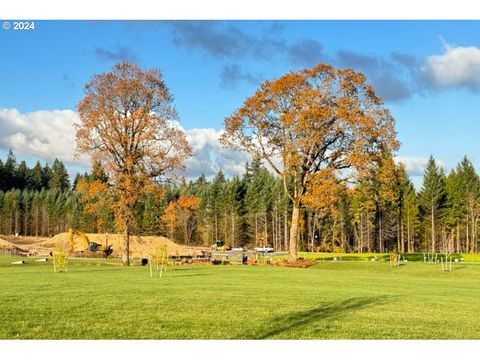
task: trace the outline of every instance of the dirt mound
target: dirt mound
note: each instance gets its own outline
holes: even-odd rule
[[[168,253],[173,256],[188,256],[201,255],[201,251],[198,250],[191,247],[182,246],[175,243],[167,238],[158,236],[130,236],[130,256],[134,258],[139,258],[146,257],[161,245],[166,245]],[[123,234],[111,234],[107,235],[103,234],[87,234],[90,241],[103,245],[108,244],[113,246],[113,257],[121,257],[123,249]],[[69,248],[70,244],[68,233],[61,233],[50,239],[44,241],[37,244],[40,247],[52,249],[59,245],[65,246],[65,248]],[[74,251],[81,251],[85,250],[84,247],[83,240],[76,237]]]
[[[23,247],[27,246],[25,247],[33,246],[46,240],[50,238],[46,237],[26,236],[1,236],[2,239],[7,241],[17,246]]]
[[[7,255],[7,250],[9,255],[25,256],[29,256],[31,254],[30,253],[27,247],[23,246],[19,246],[19,245],[13,242],[9,241],[9,237],[0,237],[0,251],[5,252],[5,255]]]
[[[15,249],[16,247],[17,246],[13,243],[2,238],[0,238],[0,249],[7,249],[7,250],[11,249]]]

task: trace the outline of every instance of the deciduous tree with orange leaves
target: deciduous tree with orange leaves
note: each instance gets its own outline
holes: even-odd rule
[[[200,198],[196,196],[187,195],[183,195],[178,198],[177,204],[177,216],[182,224],[184,239],[185,244],[190,244],[193,233],[196,225],[197,219],[197,211],[199,207],[200,203]]]
[[[184,244],[189,245],[196,225],[198,216],[197,211],[199,207],[201,198],[191,195],[182,195],[175,201],[170,201],[161,218],[168,230],[169,236],[173,241],[177,226],[181,227]]]
[[[395,121],[379,97],[375,95],[374,89],[366,82],[365,76],[351,69],[336,69],[329,65],[320,64],[310,69],[305,69],[298,72],[291,72],[273,81],[265,81],[253,96],[246,99],[242,107],[225,120],[225,132],[222,136],[222,142],[226,145],[242,149],[257,157],[264,159],[283,180],[285,189],[292,203],[292,218],[289,239],[289,261],[295,261],[297,257],[299,217],[311,184],[325,176],[327,169],[337,175],[341,170],[354,168],[359,171],[368,168],[382,150],[386,148],[394,150],[399,146],[396,140]]]
[[[94,232],[104,232],[109,230],[106,227],[106,219],[111,211],[112,204],[111,202],[112,198],[110,189],[108,188],[108,184],[99,180],[84,178],[82,178],[78,183],[75,190],[79,195],[80,201],[84,207],[84,211],[92,216],[93,228]]]
[[[143,70],[133,63],[123,62],[114,66],[110,72],[94,75],[85,87],[85,96],[78,104],[80,119],[76,134],[78,152],[90,155],[94,161],[100,161],[114,186],[114,208],[117,225],[124,232],[123,265],[129,265],[129,236],[134,224],[134,211],[140,197],[146,191],[155,190],[154,181],[173,176],[179,170],[183,169],[183,161],[190,156],[191,152],[184,133],[176,124],[177,114],[173,104],[173,98],[163,80],[161,71],[155,68]]]
[[[174,240],[175,229],[177,225],[178,221],[178,219],[176,213],[176,205],[174,201],[170,201],[168,205],[165,209],[164,213],[161,217],[162,221],[165,223],[168,230],[169,238],[172,240]]]

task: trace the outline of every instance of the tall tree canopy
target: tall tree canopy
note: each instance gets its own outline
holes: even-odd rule
[[[70,189],[70,183],[67,171],[63,163],[56,159],[55,160],[52,167],[51,179],[49,181],[49,188],[56,188],[62,190],[62,191]]]
[[[430,246],[433,254],[436,250],[436,222],[439,216],[439,213],[446,201],[446,178],[442,171],[438,167],[433,157],[431,156],[428,161],[422,187],[419,196],[421,206],[425,213],[430,216],[430,233],[431,237]]]
[[[335,172],[343,169],[354,168],[361,170],[368,166],[382,149],[396,149],[398,145],[395,139],[396,135],[393,118],[371,86],[366,83],[363,75],[350,69],[336,70],[332,66],[320,64],[313,68],[289,73],[274,81],[265,81],[254,95],[246,99],[242,107],[225,120],[225,132],[222,137],[222,143],[243,149],[255,156],[266,160],[276,173],[282,177],[285,189],[293,204],[290,234],[289,261],[295,261],[297,257],[298,229],[300,211],[310,183],[318,177],[325,177],[325,168]]]
[[[190,156],[191,151],[184,133],[175,124],[177,114],[173,104],[173,98],[163,80],[161,71],[155,68],[143,70],[133,63],[123,62],[114,66],[111,72],[93,76],[89,83],[85,86],[85,96],[78,105],[80,123],[77,127],[77,151],[91,155],[93,160],[101,163],[114,185],[115,197],[114,205],[117,222],[124,232],[123,264],[129,265],[129,235],[133,225],[135,208],[139,199],[146,189],[151,189],[152,181],[171,176],[178,170],[183,168],[183,160]]]

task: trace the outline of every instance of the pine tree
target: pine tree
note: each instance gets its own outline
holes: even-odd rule
[[[246,188],[244,203],[245,208],[248,215],[246,219],[249,227],[249,241],[257,245],[267,245],[269,237],[268,224],[268,218],[267,213],[270,206],[272,195],[272,176],[267,169],[261,166],[261,161],[255,158],[250,166],[250,173],[248,176],[248,181]]]
[[[461,163],[457,166],[457,174],[460,191],[460,201],[462,201],[464,205],[465,231],[465,252],[476,252],[477,246],[477,236],[478,220],[480,209],[480,179],[475,170],[472,164],[465,155]]]
[[[91,176],[92,180],[97,180],[104,183],[107,183],[109,179],[102,165],[99,161],[94,161],[92,167],[92,171]]]
[[[22,192],[21,197],[21,201],[23,217],[23,221],[22,232],[24,236],[26,236],[30,235],[31,219],[31,211],[33,195],[32,191],[28,190],[29,189],[24,189]]]
[[[5,233],[4,228],[5,217],[4,216],[4,199],[5,195],[3,191],[0,188],[0,233]]]
[[[27,187],[27,185],[29,182],[30,171],[25,161],[23,159],[15,169],[14,174],[15,183],[15,187],[21,190],[22,190]]]
[[[400,238],[400,227],[399,220],[401,211],[400,206],[401,195],[400,188],[401,179],[400,173],[401,171],[394,161],[393,156],[390,152],[384,151],[381,156],[373,175],[373,185],[377,205],[378,229],[378,239],[381,253],[387,250],[391,251],[395,247],[399,252]]]
[[[366,251],[371,252],[375,250],[374,240],[375,228],[375,222],[377,207],[374,194],[375,189],[373,187],[371,182],[367,181],[360,181],[355,188],[349,191],[349,195],[350,213],[352,217],[352,222],[354,233],[355,243],[355,247],[359,253]]]
[[[35,165],[31,171],[31,177],[30,175],[29,180],[27,183],[27,187],[32,190],[40,191],[43,185],[43,170],[41,165],[39,161],[37,161]]]
[[[68,173],[65,168],[64,164],[57,159],[56,158],[52,166],[51,177],[48,183],[50,189],[58,189],[62,191],[70,189],[70,183]]]
[[[229,230],[227,235],[228,243],[232,247],[239,244],[239,229],[240,223],[239,218],[242,204],[241,201],[241,181],[238,176],[234,176],[228,183],[226,187],[225,196],[225,209],[228,214],[229,220]]]
[[[52,170],[48,164],[48,162],[42,169],[42,184],[41,188],[48,189],[52,176]]]
[[[225,240],[225,233],[226,233],[224,224],[225,218],[225,205],[226,183],[226,179],[224,173],[220,170],[213,179],[209,188],[208,195],[208,214],[210,219],[211,229],[211,236],[214,241]]]
[[[3,167],[4,171],[5,186],[4,190],[7,191],[16,188],[15,177],[16,159],[11,150],[10,149],[6,161]]]
[[[83,177],[80,173],[77,172],[74,178],[74,180],[72,184],[72,189],[74,190],[76,189],[78,184]]]
[[[12,234],[16,235],[20,234],[21,228],[21,221],[22,203],[21,190],[17,189],[14,189],[10,191],[11,195],[11,216],[13,216],[13,230]]]
[[[461,236],[463,225],[462,225],[467,213],[466,204],[464,194],[465,192],[460,177],[454,168],[449,174],[446,181],[447,203],[445,214],[445,223],[450,232],[450,235],[455,244],[456,253],[461,251]]]
[[[5,172],[4,165],[1,159],[0,160],[0,192],[2,192],[6,190],[6,176]]]
[[[403,221],[405,228],[405,237],[407,245],[407,251],[411,253],[415,252],[415,240],[417,240],[420,223],[420,215],[418,198],[413,184],[409,178],[403,186]]]
[[[442,171],[437,166],[433,156],[431,156],[428,161],[426,171],[424,176],[423,183],[419,196],[420,203],[423,210],[428,219],[427,223],[430,223],[430,250],[433,254],[437,249],[436,243],[437,235],[436,231],[437,229],[437,223],[440,217],[440,213],[446,202],[446,192],[445,177]]]

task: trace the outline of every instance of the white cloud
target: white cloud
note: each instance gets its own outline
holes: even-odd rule
[[[462,47],[445,44],[445,52],[441,55],[433,55],[427,58],[421,69],[422,76],[427,86],[435,89],[439,89],[457,87],[464,87],[473,90],[480,90],[480,49],[472,46],[468,47]]]
[[[78,113],[71,110],[45,110],[28,113],[22,113],[15,109],[8,109],[0,108],[0,148],[11,149],[18,156],[29,156],[33,158],[50,162],[57,158],[67,164],[83,166],[90,165],[89,157],[83,156],[79,159],[75,159],[75,131],[74,124],[79,121]],[[186,161],[186,175],[190,178],[196,178],[203,173],[208,177],[214,176],[220,169],[228,176],[244,173],[245,161],[250,161],[251,157],[243,151],[224,148],[218,140],[223,131],[206,128],[196,128],[185,131],[194,156]],[[183,130],[180,124],[176,123],[177,127]]]
[[[425,172],[429,158],[427,157],[421,157],[401,156],[397,156],[394,160],[398,163],[403,163],[408,174],[413,177],[423,176]],[[435,159],[436,164],[441,168],[446,169],[445,164],[442,160]]]
[[[53,159],[57,158],[68,165],[73,165],[73,169],[85,171],[90,162],[86,156],[75,160],[75,130],[73,125],[79,120],[78,114],[71,110],[38,111],[24,114],[15,109],[0,109],[0,148],[13,150],[16,155],[30,156],[36,159],[47,161],[51,163]],[[245,152],[229,148],[224,148],[219,139],[223,131],[210,128],[194,128],[185,131],[187,139],[192,149],[193,156],[185,162],[187,178],[194,179],[203,174],[208,177],[212,177],[221,169],[227,177],[243,174],[245,169],[245,163],[251,161],[251,156]],[[404,164],[409,175],[413,177],[419,177],[423,176],[428,161],[427,157],[398,156],[395,160]],[[445,163],[440,160],[436,160],[438,166],[445,168]],[[180,124],[176,123],[177,128],[183,129]]]
[[[78,114],[70,110],[53,110],[49,111],[45,110],[28,113],[21,113],[15,109],[8,109],[0,108],[0,147],[6,149],[11,149],[15,154],[22,155],[31,156],[50,161],[56,158],[68,164],[88,164],[89,162],[86,156],[75,160],[75,137],[74,124],[79,121]]]
[[[187,177],[191,178],[195,178],[203,174],[208,177],[214,176],[221,169],[226,176],[230,176],[243,173],[245,168],[245,162],[251,161],[251,157],[247,153],[237,150],[224,148],[219,140],[223,130],[218,131],[210,128],[194,128],[186,131],[187,140],[192,148],[193,156],[186,161]]]

